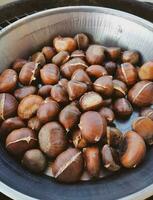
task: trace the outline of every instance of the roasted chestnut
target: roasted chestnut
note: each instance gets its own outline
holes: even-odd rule
[[[20,72],[21,68],[22,70],[23,65],[27,63],[28,61],[24,59],[19,59],[21,58],[17,59],[16,60],[13,64],[12,68],[17,72]]]
[[[55,178],[60,182],[70,183],[79,181],[83,171],[84,162],[83,161],[82,153],[78,149],[72,148],[70,148],[60,154],[55,160],[53,163],[52,167],[52,171]]]
[[[66,51],[60,51],[59,53],[55,55],[52,59],[52,63],[53,63],[58,66],[59,66],[65,63],[69,60],[70,56],[68,52]]]
[[[76,80],[77,81],[86,83],[87,85],[91,85],[92,83],[87,73],[82,69],[77,69],[73,74],[71,78],[71,80]]]
[[[54,48],[49,46],[45,46],[44,48],[43,46],[42,53],[44,54],[46,61],[51,62],[52,57],[56,54],[56,52]]]
[[[60,86],[62,85],[56,84],[58,85],[54,85],[52,88],[51,93],[51,97],[56,101],[59,103],[64,103],[62,104],[68,103],[69,99],[68,98],[68,94],[64,87]]]
[[[153,119],[153,108],[149,107],[144,107],[146,108],[142,108],[140,112],[140,116],[142,116],[150,118],[152,121]]]
[[[85,55],[84,51],[80,50],[76,50],[71,53],[71,58],[79,58],[83,60],[85,59]]]
[[[99,78],[100,77],[108,74],[106,70],[103,66],[99,65],[92,65],[86,69],[86,71],[91,78]]]
[[[39,131],[42,125],[41,121],[39,120],[37,116],[30,118],[28,122],[28,127],[33,130],[35,131]]]
[[[77,128],[73,130],[72,133],[72,140],[75,147],[76,148],[82,149],[83,148],[87,146],[87,142],[82,136],[81,130],[78,128]]]
[[[40,148],[48,157],[53,158],[54,158],[61,153],[67,148],[67,140],[65,131],[63,127],[57,122],[53,121],[46,124],[41,128],[38,135],[39,139],[39,142]]]
[[[117,64],[116,63],[112,61],[109,61],[104,64],[106,65],[104,65],[106,70],[108,74],[114,76],[116,72],[117,66]]]
[[[137,64],[139,62],[140,56],[138,52],[137,51],[129,50],[128,51],[124,51],[121,58],[123,62],[126,62],[124,63],[128,62],[132,64]]]
[[[99,114],[104,117],[107,121],[108,123],[112,123],[114,121],[115,117],[114,113],[110,108],[106,107],[102,107],[99,111]]]
[[[139,69],[138,73],[140,80],[144,80],[153,81],[153,61],[149,61],[149,62],[144,63]]]
[[[116,60],[120,58],[121,54],[121,48],[119,47],[108,47],[105,49],[108,56],[111,60]]]
[[[25,86],[22,88],[18,88],[20,89],[15,90],[14,95],[16,98],[16,99],[20,101],[27,96],[35,94],[37,90],[37,88],[33,86]]]
[[[88,48],[89,44],[89,40],[88,36],[83,33],[79,33],[75,35],[74,40],[76,41],[78,48],[83,50]]]
[[[46,62],[46,60],[44,54],[42,52],[38,52],[34,54],[33,54],[31,58],[31,61],[37,63],[38,63],[42,66],[44,66]]]
[[[44,98],[49,97],[51,93],[52,85],[45,85],[41,87],[38,91],[38,95],[39,95]]]
[[[113,81],[113,87],[114,89],[113,94],[115,98],[120,98],[125,97],[128,91],[128,89],[125,83],[119,80],[115,79]]]

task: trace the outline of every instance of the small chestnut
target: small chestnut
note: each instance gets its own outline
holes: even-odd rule
[[[87,62],[91,65],[98,65],[103,63],[105,57],[104,50],[103,46],[99,45],[90,45],[87,50],[86,53],[86,58]]]
[[[47,162],[45,157],[42,152],[38,149],[31,149],[27,151],[26,151],[23,157],[21,162],[23,166],[29,170],[34,173],[40,173],[44,171],[47,165]]]
[[[144,63],[139,69],[138,73],[140,80],[144,80],[153,81],[153,61],[149,61],[149,62]]]
[[[140,56],[138,52],[137,51],[129,50],[128,51],[124,51],[121,58],[124,63],[128,62],[132,64],[137,64],[139,62]]]
[[[123,166],[127,168],[134,168],[141,163],[146,153],[146,146],[144,141],[142,137],[135,132],[133,131],[128,131],[128,132],[124,134],[124,146],[122,151],[122,155],[120,157],[120,161]]]
[[[108,47],[105,49],[108,56],[111,60],[116,60],[120,58],[121,54],[121,48],[119,47]]]
[[[119,160],[119,156],[116,150],[111,147],[107,144],[105,144],[102,148],[101,152],[102,154],[102,160],[105,168],[111,171],[118,171],[120,169]]]
[[[146,117],[138,117],[137,119],[133,121],[132,128],[132,129],[140,135],[146,142],[147,143],[150,145],[152,145],[153,143],[153,122],[150,118]]]
[[[77,81],[86,83],[87,85],[91,85],[92,83],[87,73],[82,69],[77,69],[73,74],[71,78],[71,80],[76,80]]]
[[[59,105],[57,102],[49,98],[47,98],[47,100],[46,98],[44,102],[42,102],[42,103],[39,107],[37,111],[37,116],[41,123],[46,123],[54,119],[55,119],[55,118],[58,114],[60,110]]]
[[[80,102],[80,108],[81,106],[82,110],[86,111],[91,110],[95,110],[102,106],[103,102],[103,98],[97,93],[92,91],[93,92],[88,92],[83,95],[80,99],[79,104]]]
[[[66,90],[67,90],[68,84],[68,80],[64,78],[63,78],[59,80],[58,84],[61,86]]]
[[[69,99],[68,98],[68,94],[64,87],[60,86],[62,85],[56,84],[58,85],[54,85],[52,88],[51,93],[51,97],[56,101],[59,103],[64,103],[62,104],[68,103]]]
[[[16,99],[20,101],[27,96],[35,94],[37,90],[37,88],[33,86],[25,86],[21,88],[20,88],[16,90],[15,89],[14,95],[16,98]]]
[[[60,154],[55,160],[53,163],[52,167],[52,171],[55,178],[60,182],[70,183],[79,181],[81,176],[83,172],[83,167],[84,165],[82,153],[78,149],[72,148],[70,148]]]
[[[54,158],[61,153],[67,148],[67,140],[65,131],[63,127],[57,122],[53,121],[46,124],[41,128],[38,135],[40,148],[48,157],[53,158]]]
[[[38,95],[39,95],[44,98],[49,97],[51,93],[52,85],[45,85],[41,87],[38,91]]]
[[[66,51],[60,51],[59,53],[55,55],[52,59],[52,63],[57,64],[55,65],[59,66],[65,63],[69,60],[70,56],[68,52]]]
[[[85,161],[85,167],[92,178],[96,178],[99,177],[101,165],[100,152],[98,147],[94,147],[94,146],[92,147],[87,147],[83,149],[84,163]]]
[[[120,98],[116,100],[115,101],[113,105],[113,109],[117,116],[123,118],[121,117],[125,118],[128,117],[132,114],[133,110],[133,109],[130,103],[127,99],[123,98]]]
[[[46,62],[46,60],[44,54],[42,52],[38,52],[34,54],[33,54],[31,58],[31,61],[37,63],[41,65],[39,66],[44,66]]]
[[[59,115],[59,120],[62,125],[63,125],[66,130],[67,131],[68,131],[78,123],[80,115],[81,115],[81,113],[78,108],[74,105],[70,104],[72,105],[68,105],[62,110],[61,111]]]
[[[112,123],[114,121],[115,117],[114,113],[110,108],[106,107],[102,107],[99,111],[99,114],[105,118],[108,123]]]
[[[117,64],[116,63],[112,61],[109,61],[104,64],[106,65],[104,65],[106,70],[108,74],[114,76],[116,72],[117,66]]]
[[[68,82],[67,89],[69,97],[69,100],[74,100],[81,96],[82,95],[86,92],[88,88],[86,84],[85,83],[73,80],[72,80]]]
[[[88,36],[83,33],[79,33],[75,35],[74,40],[76,41],[78,48],[78,49],[82,49],[83,50],[88,48],[89,44],[89,40]]]
[[[153,82],[149,81],[139,81],[141,82],[137,82],[129,91],[128,94],[128,98],[131,103],[136,106],[141,107],[148,106],[152,104],[153,100]]]
[[[94,90],[99,93],[103,95],[105,97],[110,97],[113,93],[113,89],[114,89],[113,87],[112,76],[103,76],[99,78],[93,83]]]
[[[95,143],[99,141],[104,135],[105,133],[105,125],[107,124],[104,124],[101,117],[99,113],[95,111],[88,111],[84,113],[81,116],[80,120],[79,127],[82,133],[82,137],[88,142],[91,143]]]
[[[136,83],[138,74],[137,71],[137,70],[132,64],[128,63],[125,63],[121,64],[121,66],[118,66],[116,72],[116,79],[120,80],[124,82],[129,86],[134,85]]]
[[[76,148],[82,149],[83,148],[87,146],[87,142],[83,137],[82,139],[82,134],[80,129],[78,128],[77,128],[73,130],[72,133],[72,140],[75,147]]]
[[[108,74],[106,70],[103,66],[99,65],[93,65],[89,66],[86,70],[87,74],[92,78],[100,78],[100,77]]]
[[[71,58],[79,58],[83,60],[85,59],[85,55],[84,51],[80,50],[76,50],[71,53]]]
[[[56,52],[54,48],[49,46],[45,46],[44,48],[43,46],[42,52],[44,55],[47,62],[51,62],[52,57],[56,54]]]
[[[57,36],[59,37],[55,37],[53,41],[53,44],[57,52],[63,51],[74,52],[72,51],[76,50],[77,45],[75,40],[73,38],[69,37],[65,37]]]
[[[29,119],[34,115],[35,115],[40,105],[43,101],[42,97],[41,97],[37,95],[30,95],[22,99],[18,107],[18,116],[22,119]]]
[[[60,75],[59,68],[54,64],[47,64],[40,70],[40,74],[42,82],[47,85],[54,84],[55,84],[59,81]]]
[[[24,64],[26,64],[28,61],[24,59],[19,59],[21,58],[17,59],[16,60],[13,64],[12,68],[18,73],[19,73],[22,68]]]
[[[0,76],[0,93],[5,92],[10,92],[14,90],[17,84],[18,77],[16,71],[15,71],[12,69],[7,69],[3,71]]]
[[[140,116],[142,116],[150,118],[152,121],[153,119],[153,108],[149,107],[144,107],[146,108],[142,108],[140,112]]]
[[[120,98],[125,97],[128,91],[128,89],[125,83],[122,81],[115,79],[113,81],[113,89],[114,87],[113,96],[116,98]]]
[[[7,150],[13,155],[16,156],[21,156],[28,150],[36,147],[37,145],[37,139],[35,134],[31,129],[27,128],[22,128],[14,130],[7,136],[5,145]]]
[[[37,132],[38,131],[39,131],[42,125],[42,124],[38,118],[37,116],[30,118],[28,122],[28,127],[33,130]]]

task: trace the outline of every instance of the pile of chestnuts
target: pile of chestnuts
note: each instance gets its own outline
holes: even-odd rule
[[[85,171],[91,179],[99,178],[100,171],[104,169],[112,173],[124,168],[134,168],[142,162],[146,153],[146,145],[153,145],[153,108],[150,107],[153,101],[153,61],[146,62],[142,66],[140,55],[137,51],[129,50],[124,50],[119,47],[105,47],[99,44],[93,44],[85,33],[80,33],[72,37],[64,37],[58,36],[53,39],[52,46],[44,46],[41,51],[35,53],[27,59],[18,59],[12,64],[10,68],[3,71],[0,76],[0,134],[1,140],[8,152],[27,169],[34,173],[44,173],[46,169],[50,167],[54,178],[61,182],[69,183],[79,181]],[[140,116],[132,122],[131,129],[124,133],[121,132],[119,127],[114,126],[114,119],[126,119],[131,116],[135,108],[139,110]]]

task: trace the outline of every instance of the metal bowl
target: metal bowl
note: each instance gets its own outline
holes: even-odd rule
[[[73,35],[79,32],[84,32],[91,35],[95,42],[108,46],[121,46],[122,48],[138,50],[143,56],[142,58],[144,61],[153,59],[153,24],[147,21],[130,14],[112,9],[96,7],[83,6],[79,7],[65,7],[43,11],[24,18],[7,27],[0,32],[0,71],[8,67],[17,57],[26,57],[36,50],[40,48],[45,44],[51,44],[51,39],[56,35]],[[110,200],[125,198],[123,199],[143,199],[153,194],[153,172],[152,168],[153,164],[152,149],[148,151],[146,158],[143,164],[137,168],[132,170],[125,170],[110,177],[94,182],[88,182],[69,185],[60,184],[45,175],[41,176],[36,176],[26,171],[16,162],[9,156],[2,146],[0,146],[0,191],[15,199],[25,199],[62,200],[92,200],[94,199],[99,200],[103,199]],[[117,125],[123,130],[127,130],[131,127],[129,121],[124,124],[120,123]]]

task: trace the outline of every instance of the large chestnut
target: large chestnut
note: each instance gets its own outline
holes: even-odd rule
[[[90,175],[91,177],[95,178],[99,177],[99,176],[101,165],[100,152],[98,147],[94,147],[94,146],[92,147],[88,147],[83,149],[83,153],[84,157],[85,167]]]
[[[114,113],[110,108],[106,107],[102,107],[99,111],[99,114],[104,117],[107,121],[108,123],[112,123],[114,121],[115,117]]]
[[[59,53],[55,55],[52,59],[52,63],[53,63],[58,66],[59,66],[65,63],[69,60],[70,56],[68,52],[66,51],[60,51]]]
[[[124,136],[124,146],[122,152],[123,150],[121,157],[120,156],[120,161],[123,166],[127,168],[134,168],[141,163],[144,158],[144,157],[146,153],[146,146],[144,141],[142,137],[135,132],[133,131],[128,131]]]
[[[64,127],[68,132],[73,126],[77,125],[77,124],[79,120],[79,116],[80,118],[81,113],[78,108],[74,105],[69,105],[67,106],[61,111],[59,115],[59,120],[60,122]]]
[[[89,111],[82,114],[80,120],[79,127],[82,133],[82,137],[90,143],[95,143],[97,142],[104,136],[105,132],[105,125],[107,124],[104,124],[101,117],[99,113],[95,111]]]
[[[20,88],[16,90],[15,89],[14,95],[16,98],[16,99],[20,101],[27,96],[35,94],[37,90],[37,88],[33,86],[25,86],[21,88]]]
[[[83,33],[79,33],[75,35],[74,40],[76,41],[78,48],[79,49],[80,49],[84,50],[88,48],[89,44],[89,40],[88,36]]]
[[[121,54],[121,48],[119,47],[108,47],[105,49],[108,56],[111,60],[116,60],[120,58]]]
[[[82,149],[83,148],[87,146],[87,142],[82,136],[81,130],[78,128],[77,128],[73,130],[72,133],[72,140],[75,147],[76,148]]]
[[[138,117],[137,119],[133,121],[132,128],[132,129],[140,135],[146,142],[147,143],[150,145],[152,145],[153,143],[153,122],[150,118],[146,117]]]
[[[139,61],[140,57],[138,52],[137,51],[129,50],[128,51],[124,51],[121,58],[124,63],[127,62],[131,63],[132,64],[137,64]]]
[[[33,149],[26,151],[23,157],[21,162],[23,166],[29,170],[34,173],[40,173],[44,171],[47,165],[47,161],[45,157],[42,152],[38,149]]]
[[[55,84],[52,88],[51,93],[51,97],[56,101],[59,103],[64,103],[62,104],[68,103],[69,99],[68,98],[68,94],[65,88],[58,84],[56,86]]]
[[[42,125],[41,121],[39,120],[37,116],[30,118],[28,122],[28,127],[33,130],[37,132],[38,131],[39,131]]]
[[[153,81],[153,61],[149,61],[149,62],[144,63],[140,68],[138,72],[138,73],[140,80],[144,80]]]
[[[17,58],[13,64],[12,68],[17,72],[19,73],[25,63],[26,64],[28,61],[27,60],[18,58],[18,60]]]
[[[21,156],[28,150],[36,147],[37,145],[37,139],[35,134],[31,129],[27,128],[22,128],[14,130],[7,136],[5,145],[7,150],[13,155],[16,156]]]
[[[138,74],[137,71],[137,70],[132,64],[128,63],[123,63],[123,65],[122,63],[120,67],[119,65],[116,71],[116,79],[120,80],[124,82],[129,86],[134,85],[136,83]]]
[[[128,94],[128,98],[131,103],[136,106],[140,107],[149,106],[151,103],[152,105],[153,99],[153,82],[149,81],[141,81],[137,83],[129,90]]]
[[[45,85],[41,87],[38,91],[38,95],[39,95],[44,98],[49,97],[51,93],[52,85]]]
[[[40,148],[48,157],[53,158],[54,158],[61,153],[67,148],[67,140],[65,131],[63,127],[57,122],[53,121],[46,124],[40,129],[38,137],[39,138],[39,142]]]
[[[69,148],[58,156],[53,163],[52,167],[52,171],[55,178],[60,182],[70,183],[74,182],[79,181],[83,171],[83,167],[84,165],[82,153],[77,149],[73,148]]]
[[[18,108],[18,116],[22,119],[29,119],[34,115],[35,115],[40,105],[43,101],[42,97],[41,97],[37,95],[30,95],[28,96],[23,99],[22,100],[19,105]]]
[[[16,86],[18,78],[16,71],[15,71],[11,69],[7,69],[3,71],[0,76],[0,93],[5,92],[10,92],[14,90]]]
[[[40,66],[41,66],[45,65],[46,61],[44,54],[41,52],[36,52],[38,53],[34,53],[31,57],[31,61],[35,62],[36,63],[40,64]]]
[[[55,84],[59,81],[60,75],[59,68],[54,64],[47,64],[40,70],[40,74],[42,82],[47,85],[54,84]]]
[[[100,77],[108,74],[106,70],[103,66],[99,65],[93,65],[89,66],[86,70],[86,71],[91,78],[100,78]]]
[[[87,73],[82,69],[77,69],[73,74],[71,78],[71,80],[76,80],[77,81],[86,83],[87,85],[91,85],[92,83]]]
[[[128,89],[125,83],[122,81],[115,79],[113,81],[113,87],[114,89],[113,94],[115,98],[120,98],[125,97],[128,91]]]
[[[44,55],[47,62],[51,62],[52,57],[56,54],[56,52],[54,48],[49,46],[45,46],[44,48],[43,46],[42,52]]]
[[[150,118],[152,121],[153,119],[153,108],[149,107],[144,107],[146,108],[142,108],[140,112],[140,116],[142,116]]]
[[[103,99],[98,93],[94,92],[88,92],[84,94],[80,99],[79,104],[80,102],[80,108],[81,106],[82,110],[86,111],[91,110],[95,110],[100,107],[101,107],[103,103]]]

